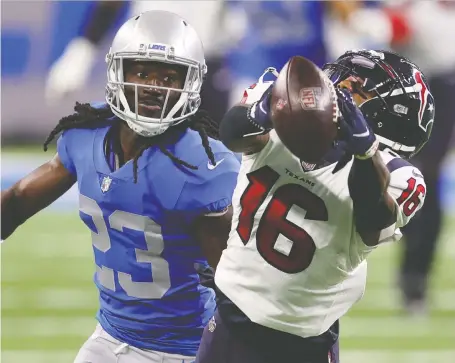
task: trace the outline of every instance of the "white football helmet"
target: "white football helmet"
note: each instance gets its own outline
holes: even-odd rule
[[[126,121],[129,127],[138,134],[148,137],[163,133],[169,127],[183,121],[197,112],[201,102],[200,95],[203,78],[207,71],[207,67],[205,62],[203,46],[195,30],[181,17],[173,13],[165,11],[148,11],[132,18],[125,22],[116,34],[109,52],[106,57],[107,67],[107,73],[106,100],[115,115]],[[123,71],[123,62],[126,59],[142,60],[187,66],[187,73],[183,89],[153,86],[153,88],[160,89],[167,91],[160,119],[138,115],[138,87],[150,87],[150,85],[124,82]],[[124,94],[125,86],[133,86],[135,90],[135,108],[131,109]],[[181,93],[175,105],[167,112],[167,104],[171,90]]]

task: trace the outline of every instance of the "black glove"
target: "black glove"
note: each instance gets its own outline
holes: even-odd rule
[[[345,89],[341,89],[337,88],[338,102],[341,115],[339,122],[340,128],[340,139],[345,141],[347,144],[347,148],[357,159],[367,159],[372,157],[377,151],[379,144],[373,131],[360,110],[355,103],[349,91]]]

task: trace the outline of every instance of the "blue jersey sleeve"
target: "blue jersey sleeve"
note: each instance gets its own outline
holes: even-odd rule
[[[65,132],[59,137],[59,138],[57,142],[57,151],[60,159],[65,168],[69,170],[73,175],[76,175],[76,169],[73,161],[70,154],[69,149],[70,149],[69,144],[68,146],[71,133]]]
[[[232,203],[232,196],[236,185],[240,164],[238,160],[233,153],[228,152],[215,153],[216,164],[214,165],[206,161],[198,165],[198,172],[193,176],[187,179],[177,202],[176,209],[187,213],[192,216],[217,213],[224,211]]]

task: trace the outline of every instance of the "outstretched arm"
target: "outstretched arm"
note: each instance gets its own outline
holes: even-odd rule
[[[371,158],[364,160],[355,158],[350,172],[348,183],[351,197],[353,201],[354,213],[357,230],[365,244],[369,246],[373,246],[378,244],[380,240],[380,234],[382,230],[396,223],[397,219],[397,212],[395,202],[388,192],[388,188],[390,180],[390,174],[381,157],[378,151]]]
[[[241,102],[230,109],[223,118],[220,125],[220,136],[221,140],[230,150],[248,155],[260,152],[268,142],[269,138],[269,131],[274,127],[270,115],[270,102],[273,84],[273,81],[263,81],[264,76],[269,73],[277,76],[278,74],[274,68],[268,68],[255,84],[246,89]]]
[[[264,126],[255,125],[254,119],[251,115],[251,109],[252,105],[238,104],[230,109],[223,118],[220,125],[220,139],[228,148],[234,152],[242,153],[247,155],[259,152],[266,145],[269,138],[267,127],[268,127],[267,122],[264,122]]]
[[[125,1],[99,1],[95,3],[93,11],[86,24],[83,33],[84,37],[92,43],[92,44],[97,45],[102,41],[119,15],[122,8],[129,2]]]
[[[45,88],[45,98],[49,104],[55,104],[70,93],[80,89],[89,81],[90,74],[98,56],[98,45],[104,38],[114,23],[126,1],[100,1],[95,4],[92,12],[83,30],[82,35],[75,38],[67,45],[64,52],[52,66],[47,77]]]
[[[383,161],[378,150],[379,143],[373,131],[356,105],[348,91],[338,89],[337,93],[342,116],[340,120],[341,136],[347,143],[348,150],[355,158],[349,174],[348,184],[350,195],[353,201],[354,217],[357,231],[366,245],[373,246],[379,244],[381,231],[397,222],[396,204],[387,191],[390,180],[390,173]]]
[[[29,218],[46,207],[66,192],[76,182],[76,177],[63,166],[57,154],[53,159],[38,168],[8,189],[1,192],[1,238],[5,239],[11,235],[17,227],[23,223]]]

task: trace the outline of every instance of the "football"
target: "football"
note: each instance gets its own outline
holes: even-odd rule
[[[300,56],[294,56],[286,64],[281,71],[272,89],[271,104],[271,118],[277,134],[283,143],[292,153],[303,161],[315,163],[321,160],[331,148],[337,135],[338,105],[334,86],[322,70],[309,60]]]

